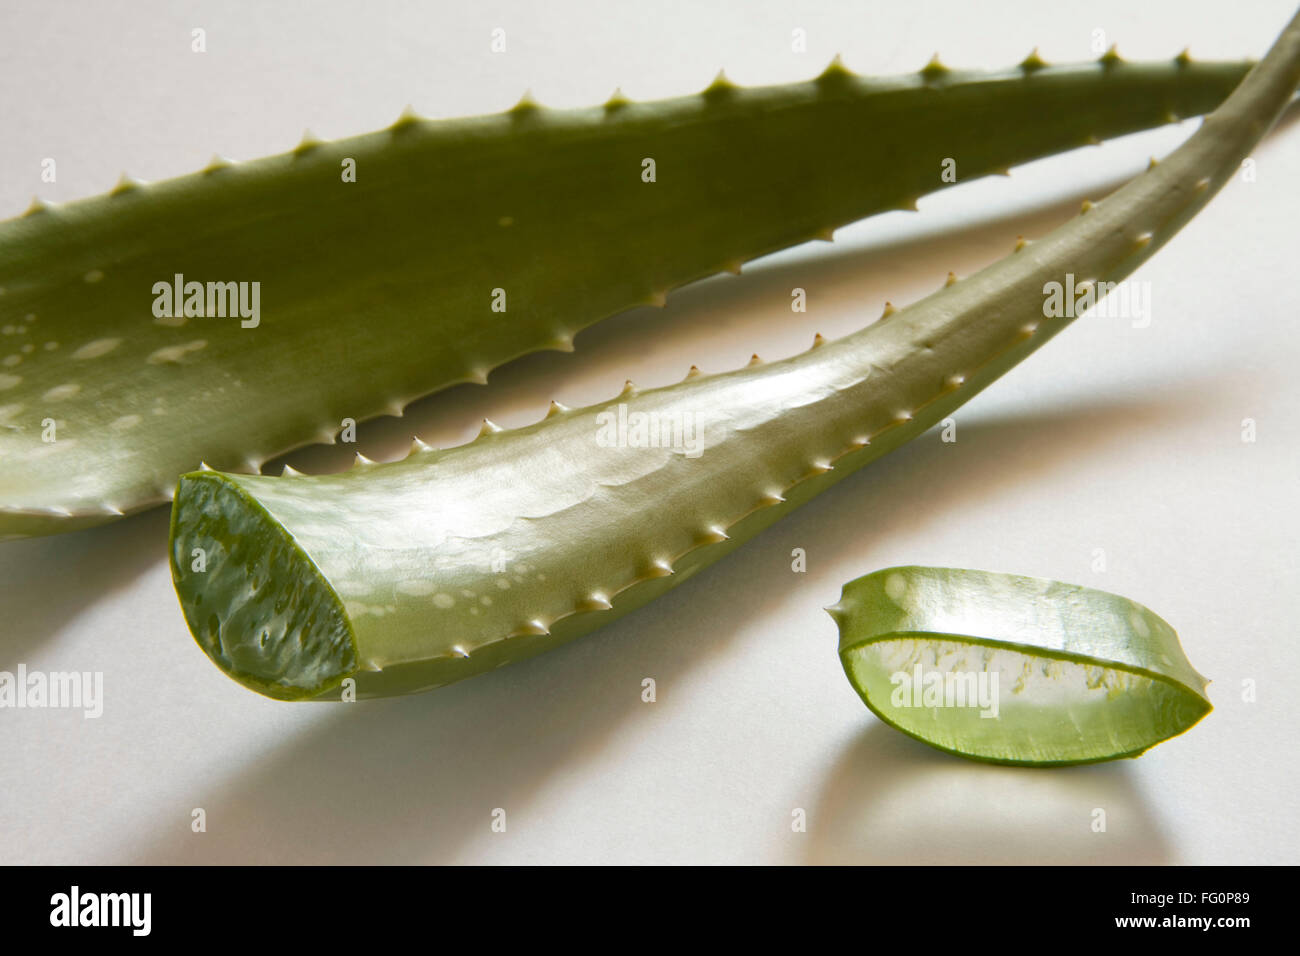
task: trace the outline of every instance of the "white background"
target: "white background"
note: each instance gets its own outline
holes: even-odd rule
[[[175,600],[165,562],[166,508],[85,533],[0,544],[0,669],[103,670],[107,703],[99,721],[66,711],[0,711],[0,862],[232,862],[1296,862],[1297,454],[1300,127],[1289,123],[1258,149],[1256,183],[1234,182],[1135,278],[1152,283],[1153,324],[1137,330],[1128,319],[1085,319],[959,412],[957,444],[932,433],[844,482],[713,569],[616,625],[546,656],[423,696],[350,705],[279,704],[226,679],[193,644]],[[408,102],[433,117],[499,111],[529,88],[546,105],[591,105],[618,87],[637,100],[698,92],[722,66],[741,85],[809,79],[838,51],[855,72],[916,70],[938,49],[953,66],[1008,67],[1037,45],[1049,61],[1088,59],[1096,27],[1129,58],[1260,56],[1291,13],[1289,0],[1265,2],[487,3],[5,2],[0,11],[0,217],[19,214],[35,192],[52,202],[104,191],[125,171],[147,180],[195,171],[216,151],[238,161],[290,149],[306,127],[329,139],[386,126]],[[843,678],[827,606],[847,579],[899,562],[967,566],[1061,578],[1120,592],[1149,605],[1178,628],[1191,662],[1209,677],[1216,710],[1199,727],[1134,761],[1049,772],[981,766],[929,750],[875,721]],[[378,459],[401,455],[412,432],[437,445],[468,440],[485,414],[507,427],[539,418],[552,397],[572,406],[608,398],[629,376],[645,387],[677,380],[691,363],[712,372],[805,349],[815,332],[840,336],[877,317],[885,298],[903,304],[1008,252],[1017,235],[1037,236],[1183,140],[1193,121],[1018,169],[1010,179],[973,183],[839,232],[835,244],[796,249],[673,294],[666,310],[636,309],[578,336],[576,354],[533,356],[493,373],[490,385],[458,387],[360,430],[360,451]],[[305,470],[343,467],[351,450],[313,447],[287,459]],[[809,313],[790,314],[791,287],[808,289]],[[40,184],[40,161],[57,158],[58,184]],[[490,30],[506,29],[508,53],[489,53]],[[808,573],[790,573],[793,547],[807,549]],[[189,51],[194,26],[207,29],[207,53]],[[790,52],[793,28],[807,30],[808,53]],[[640,702],[645,676],[658,680],[658,702]],[[791,832],[792,809],[807,810],[808,832]],[[190,832],[194,807],[206,809],[207,833]],[[508,832],[491,833],[491,812],[506,809]],[[1257,421],[1258,441],[1242,443],[1242,419]],[[1107,833],[1090,829],[1096,807],[1108,813]],[[1257,702],[1242,701],[1244,680],[1257,682]]]

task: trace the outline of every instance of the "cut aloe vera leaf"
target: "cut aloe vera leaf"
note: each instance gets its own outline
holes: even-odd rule
[[[1208,111],[1225,97],[1249,68],[1245,63],[1123,63],[1112,57],[1088,64],[1042,68],[1039,62],[999,72],[927,70],[891,79],[856,78],[837,62],[814,82],[742,90],[720,80],[700,94],[649,104],[618,98],[589,109],[553,110],[528,102],[500,115],[437,122],[405,115],[387,130],[328,143],[308,139],[289,154],[244,163],[215,162],[203,172],[149,185],[125,180],[107,196],[33,208],[0,229],[0,540],[95,525],[168,499],[178,476],[204,463],[229,472],[257,472],[268,459],[313,441],[332,441],[345,421],[400,414],[410,400],[459,382],[484,382],[492,368],[537,349],[572,350],[575,333],[603,318],[640,305],[662,305],[667,291],[784,247],[829,235],[835,227],[885,210],[914,207],[917,197],[946,186],[943,163],[951,157],[960,183],[1050,154]],[[162,298],[180,275],[185,308]]]
[[[840,657],[850,682],[870,709],[886,723],[938,749],[987,762],[1043,766],[1085,763],[1134,756],[1190,728],[1213,709],[1205,692],[1207,681],[1189,664],[1174,629],[1146,607],[1116,594],[1046,579],[966,569],[907,566],[878,571],[845,584],[840,602],[828,609],[840,629]]]
[[[675,385],[644,391],[632,385],[607,402],[576,410],[556,406],[538,423],[507,431],[488,425],[472,443],[436,451],[418,443],[401,462],[364,462],[338,475],[271,477],[202,472],[181,476],[173,509],[170,558],[173,579],[188,625],[203,650],[231,677],[272,696],[338,698],[340,685],[352,679],[358,696],[383,696],[430,689],[542,652],[644,604],[722,557],[834,483],[927,430],[1058,334],[1082,309],[1050,316],[1044,302],[1048,284],[1079,279],[1090,295],[1103,296],[1160,248],[1228,182],[1292,96],[1300,78],[1300,22],[1298,17],[1235,92],[1168,158],[1038,241],[1020,244],[1006,258],[838,341],[821,341],[798,356],[711,376],[690,373]]]

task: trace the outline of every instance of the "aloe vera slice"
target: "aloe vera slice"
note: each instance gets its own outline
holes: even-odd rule
[[[1072,317],[1047,314],[1047,284],[1073,278],[1098,298],[1149,258],[1209,201],[1274,122],[1300,82],[1300,20],[1297,16],[1266,57],[1190,139],[1163,161],[1040,240],[841,340],[821,342],[795,357],[642,391],[631,385],[607,402],[574,411],[555,406],[543,421],[510,431],[489,427],[472,443],[440,451],[416,445],[406,459],[381,465],[363,461],[340,475],[272,477],[198,472],[181,477],[173,507],[170,563],[181,607],[198,644],[226,674],[261,693],[283,698],[338,697],[340,684],[353,680],[358,696],[408,693],[443,685],[546,650],[644,604],[704,568],[837,481],[927,430],[1067,327]]]
[[[1051,580],[975,570],[909,566],[878,571],[845,584],[840,602],[828,609],[840,629],[840,657],[850,682],[870,709],[886,723],[941,750],[988,762],[1034,765],[1076,764],[1134,756],[1192,727],[1212,709],[1205,691],[1208,682],[1189,663],[1173,628],[1146,607],[1116,594]]]
[[[943,162],[952,157],[962,183],[1049,154],[1211,110],[1246,73],[1244,63],[1125,63],[1112,55],[1093,63],[1048,68],[1037,60],[1003,72],[949,71],[935,63],[917,74],[881,79],[856,78],[837,61],[813,82],[742,90],[721,79],[698,95],[646,104],[617,97],[590,109],[551,110],[527,101],[501,115],[438,122],[405,115],[387,130],[328,143],[307,139],[291,153],[241,164],[218,161],[199,173],[147,185],[125,180],[108,195],[54,206],[35,203],[27,214],[0,225],[0,540],[95,525],[169,499],[178,476],[206,463],[221,470],[256,473],[267,459],[314,440],[332,442],[345,421],[400,414],[410,400],[459,382],[482,382],[498,365],[538,349],[572,350],[574,334],[596,321],[637,305],[662,304],[668,290],[781,248],[830,235],[835,227],[887,209],[914,208],[917,197],[944,187]],[[205,316],[154,315],[161,291],[175,279],[202,284]],[[229,283],[244,283],[249,312],[257,282],[258,317],[237,316]]]

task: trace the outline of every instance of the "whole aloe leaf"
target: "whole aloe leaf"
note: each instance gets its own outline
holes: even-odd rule
[[[1190,728],[1212,710],[1205,690],[1208,683],[1190,664],[1172,627],[1149,609],[1122,596],[1052,580],[974,570],[912,566],[880,570],[845,584],[840,602],[828,609],[840,629],[840,657],[848,679],[870,709],[886,723],[939,749],[978,760],[1017,765],[1049,766],[1096,762],[1135,755]]]
[[[647,391],[630,387],[609,402],[576,411],[559,409],[532,427],[485,432],[469,445],[440,451],[416,449],[402,462],[360,465],[338,475],[279,478],[200,472],[182,476],[173,508],[170,562],[184,615],[200,647],[230,676],[263,694],[289,699],[338,694],[340,684],[368,696],[430,689],[545,650],[640,606],[719,558],[829,485],[929,428],[1058,333],[1074,316],[1046,317],[1049,284],[1067,282],[1095,297],[1132,272],[1194,215],[1232,175],[1290,98],[1300,78],[1300,15],[1266,58],[1192,137],[1166,160],[1047,237],[853,335],[789,359]]]
[[[640,105],[617,96],[600,108],[554,111],[526,102],[502,115],[434,123],[406,115],[388,130],[329,144],[308,139],[290,154],[237,165],[217,161],[200,173],[147,186],[125,181],[109,195],[55,207],[34,204],[29,213],[0,227],[0,538],[48,533],[97,524],[170,498],[177,476],[204,461],[220,469],[256,473],[265,460],[305,443],[333,440],[344,421],[398,413],[413,399],[454,383],[485,380],[490,369],[532,350],[571,349],[574,333],[600,319],[641,304],[662,304],[668,290],[881,211],[913,207],[918,196],[944,186],[944,160],[953,159],[958,181],[1001,171],[1020,162],[1214,108],[1246,72],[1246,64],[1124,63],[1113,54],[1091,64],[1047,68],[1036,58],[1003,73],[949,72],[935,62],[918,74],[883,80],[859,79],[836,62],[814,82],[741,90],[720,79],[700,95]],[[201,317],[159,298],[178,278],[204,286]],[[220,283],[246,283],[245,315]]]

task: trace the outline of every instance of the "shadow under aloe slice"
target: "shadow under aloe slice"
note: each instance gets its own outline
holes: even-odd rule
[[[890,725],[939,749],[988,762],[1043,766],[1088,763],[1136,755],[1189,729],[1212,709],[1204,690],[1208,682],[1191,667],[1171,626],[1147,608],[1119,595],[1045,579],[973,570],[909,566],[878,571],[845,584],[841,601],[828,610],[840,628],[840,657],[850,682],[872,711]]]

